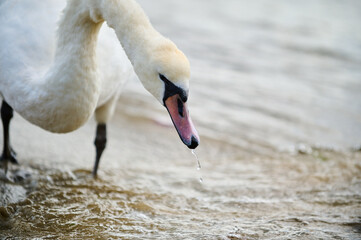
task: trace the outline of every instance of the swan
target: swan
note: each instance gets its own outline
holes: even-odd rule
[[[106,124],[112,116],[123,84],[135,72],[146,90],[150,92],[167,110],[182,142],[192,150],[199,145],[199,136],[190,118],[186,103],[189,95],[190,64],[186,57],[171,40],[167,39],[154,29],[140,5],[133,0],[48,0],[44,1],[32,0],[3,0],[0,5],[0,94],[2,98],[1,115],[4,132],[3,151],[0,159],[2,167],[7,172],[8,162],[18,163],[10,142],[9,127],[14,110],[29,122],[53,133],[67,133],[75,130],[87,122],[94,113],[97,124],[95,140],[96,155],[92,175],[96,177],[100,158],[106,146]],[[108,27],[103,26],[105,21]]]

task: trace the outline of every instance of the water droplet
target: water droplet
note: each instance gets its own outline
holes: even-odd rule
[[[191,150],[192,153],[195,157],[197,161],[197,170],[199,171],[201,169],[201,165],[199,160],[196,154],[194,149]]]
[[[194,149],[192,149],[191,152],[194,156],[196,158],[197,164],[197,170],[200,171],[201,169],[201,164],[199,160],[197,155],[196,154]],[[200,181],[198,182],[203,183],[203,179],[200,175],[199,180]]]

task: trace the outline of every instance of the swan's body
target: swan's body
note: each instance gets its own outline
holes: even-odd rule
[[[101,28],[95,52],[95,66],[91,62],[78,63],[77,48],[84,48],[83,43],[75,43],[70,45],[64,56],[61,56],[64,66],[54,62],[56,51],[57,30],[61,12],[66,7],[66,1],[52,0],[43,1],[31,0],[11,1],[7,0],[0,9],[0,19],[3,25],[0,29],[1,42],[0,55],[0,93],[14,109],[27,120],[47,130],[54,132],[68,132],[76,129],[83,124],[91,115],[95,109],[107,103],[112,104],[123,83],[128,79],[133,69],[113,30],[104,24]],[[110,115],[105,113],[100,117],[105,122]],[[97,80],[85,79],[84,75],[90,76]],[[89,49],[80,49],[80,52],[87,53]],[[65,38],[69,37],[74,38],[70,33],[66,33],[70,36],[59,36]],[[71,19],[63,19],[63,25],[68,26],[64,20],[71,21]],[[65,68],[57,73],[57,68]],[[47,88],[35,87],[39,84]],[[75,109],[66,109],[70,107]]]
[[[195,147],[195,141],[198,137],[191,123],[187,113],[184,120],[183,111],[180,116],[175,116],[177,100],[167,100],[174,96],[180,96],[184,104],[188,94],[189,62],[171,41],[161,36],[152,26],[140,6],[132,0],[72,0],[68,1],[56,0],[5,0],[0,5],[0,94],[8,105],[33,124],[52,132],[65,133],[79,128],[95,113],[98,124],[105,124],[111,116],[121,87],[133,72],[133,68],[147,90],[166,106],[183,141],[189,146]],[[60,16],[65,7],[64,13]]]

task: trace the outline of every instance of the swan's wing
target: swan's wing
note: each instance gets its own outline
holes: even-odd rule
[[[56,33],[61,14],[66,5],[66,0],[2,0],[0,8],[0,92],[18,81],[35,81],[42,78],[52,63],[54,57],[56,45]],[[112,95],[116,94],[124,83],[134,71],[113,30],[105,24],[101,28],[98,41],[97,52],[99,76],[102,81],[101,92],[98,107],[106,102]]]
[[[55,50],[55,39],[58,21],[62,10],[66,6],[66,1],[62,0],[48,0],[44,1],[34,0],[4,0],[0,6],[0,84],[9,81],[21,81],[21,79],[38,79],[31,76],[43,76],[51,64]]]

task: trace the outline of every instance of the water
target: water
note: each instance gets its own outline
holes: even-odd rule
[[[197,155],[196,154],[194,149],[192,149],[191,152],[194,156],[197,162],[197,169],[198,171],[201,170],[201,165]]]
[[[191,152],[194,156],[197,162],[197,170],[200,171],[201,169],[201,165],[197,155],[196,154],[194,149],[192,149]],[[199,178],[199,182],[202,183],[203,183],[203,178],[201,175]]]
[[[10,168],[10,173],[16,175],[17,168],[32,176],[10,185],[0,181],[0,237],[20,238],[79,239],[262,239],[361,239],[361,153],[359,149],[361,142],[361,32],[357,30],[361,22],[361,2],[356,0],[340,1],[332,0],[278,1],[208,0],[192,1],[140,0],[157,30],[175,41],[190,59],[192,69],[191,90],[189,102],[192,118],[200,134],[201,144],[196,150],[202,161],[203,185],[196,180],[201,172],[194,169],[194,159],[179,139],[165,110],[135,80],[129,83],[119,101],[116,114],[108,127],[109,133],[108,145],[100,164],[99,178],[93,181],[91,174],[95,152],[93,144],[95,125],[93,120],[78,131],[63,136],[47,133],[27,123],[16,114],[12,126],[12,142],[22,166]]]

